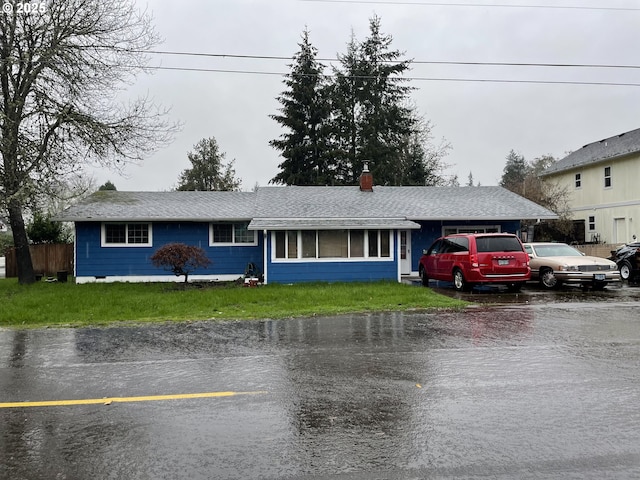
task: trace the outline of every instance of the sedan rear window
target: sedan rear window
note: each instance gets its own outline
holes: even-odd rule
[[[516,237],[506,236],[497,236],[493,237],[480,237],[476,238],[477,252],[508,252],[523,251],[522,245]]]

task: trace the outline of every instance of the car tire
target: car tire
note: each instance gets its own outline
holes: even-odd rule
[[[421,282],[423,286],[428,286],[429,282],[429,278],[424,267],[421,266],[419,270],[419,275],[421,279]]]
[[[554,289],[559,287],[560,283],[554,273],[552,269],[548,268],[540,269],[540,283],[544,288],[549,289]]]
[[[631,276],[632,269],[632,265],[631,264],[628,260],[624,260],[619,264],[619,268],[620,274],[622,280],[629,280]]]
[[[453,281],[454,287],[456,291],[468,291],[470,290],[469,286],[466,281],[462,272],[459,268],[455,268],[453,272]]]

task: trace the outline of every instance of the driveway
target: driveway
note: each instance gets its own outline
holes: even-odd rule
[[[607,286],[603,291],[583,290],[579,287],[573,286],[563,286],[556,290],[545,289],[536,282],[530,282],[518,293],[508,293],[504,286],[485,286],[475,289],[469,293],[458,292],[453,289],[453,283],[431,280],[428,286],[441,294],[477,303],[501,304],[533,304],[577,302],[605,302],[640,301],[640,285],[633,283],[621,282]],[[412,284],[419,286],[420,280],[413,280]]]
[[[610,301],[607,291],[584,298],[582,292],[560,292],[555,295],[533,289],[518,295],[518,302],[474,306],[463,311],[389,313],[265,321],[189,322],[103,328],[0,330],[0,477],[16,480],[153,478],[226,479],[435,479],[640,478],[640,304],[634,299]],[[504,295],[477,294],[495,301]],[[611,299],[627,290],[613,290]]]

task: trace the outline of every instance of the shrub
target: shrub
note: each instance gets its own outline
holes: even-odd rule
[[[36,212],[34,215],[33,220],[27,228],[27,233],[30,240],[35,244],[70,243],[70,236],[68,232],[66,232],[61,222],[53,221],[49,215],[43,215],[42,213]]]
[[[13,238],[11,234],[6,232],[0,232],[0,257],[4,256],[6,251],[14,246]]]
[[[151,256],[151,260],[154,266],[164,268],[171,271],[177,276],[185,275],[185,283],[188,283],[188,276],[191,272],[200,267],[205,268],[209,266],[211,262],[207,257],[205,251],[200,247],[178,243],[171,243],[161,247]]]

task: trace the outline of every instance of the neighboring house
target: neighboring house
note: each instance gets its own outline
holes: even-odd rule
[[[585,238],[587,242],[618,244],[628,242],[640,233],[640,128],[619,135],[588,144],[564,158],[543,172],[542,177],[567,187],[570,194],[569,203],[574,220],[584,222]]]
[[[459,232],[519,232],[521,219],[557,219],[554,213],[501,187],[372,187],[361,181],[361,187],[260,187],[254,192],[138,192],[100,191],[65,211],[57,220],[75,222],[75,274],[77,282],[110,281],[171,281],[175,276],[153,266],[150,258],[159,247],[172,241],[201,246],[212,261],[211,267],[191,273],[191,280],[235,280],[243,275],[249,263],[255,264],[262,272],[265,282],[290,283],[309,281],[392,280],[400,281],[403,275],[417,275],[419,257],[434,239],[444,234]]]

